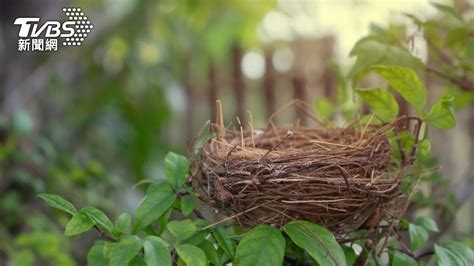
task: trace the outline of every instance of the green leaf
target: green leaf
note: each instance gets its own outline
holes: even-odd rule
[[[137,255],[136,255],[128,265],[129,266],[147,266],[146,262],[145,261],[144,256],[140,254],[139,254]]]
[[[178,221],[172,221],[167,224],[167,228],[171,233],[174,236],[180,241],[184,240],[192,236],[196,230],[196,226],[191,220],[187,219],[188,220]]]
[[[415,57],[406,50],[382,41],[376,36],[369,36],[358,41],[354,46],[350,54],[352,56],[357,56],[357,59],[349,74],[349,78],[352,79],[355,85],[360,80],[368,73],[371,66],[379,64],[404,66],[420,70],[424,69],[424,65],[419,59]]]
[[[454,241],[447,241],[443,246],[452,252],[456,254],[461,257],[466,259],[468,265],[474,265],[474,250],[466,245],[460,242]]]
[[[463,265],[467,266],[470,265],[474,265],[474,251],[462,243],[453,241],[450,241],[441,246],[435,244],[435,251],[436,259],[439,265],[448,265],[446,266],[454,265],[458,266],[459,265]]]
[[[344,246],[342,246],[346,260],[347,265],[353,265],[355,262],[357,258],[357,255],[352,247]]]
[[[229,237],[226,230],[222,227],[217,227],[212,230],[212,233],[217,242],[222,249],[228,254],[230,258],[234,258],[235,254],[235,245]]]
[[[176,199],[176,196],[170,184],[164,183],[159,184],[155,184],[151,185],[146,195],[139,205],[136,212],[136,223],[134,227],[135,232],[151,224],[151,223],[159,218],[171,207]]]
[[[430,139],[425,138],[418,143],[417,152],[418,153],[424,157],[428,157],[430,153],[431,148],[431,144],[429,140]]]
[[[418,219],[417,217],[415,224],[422,227],[428,231],[439,232],[439,230],[435,221],[428,217],[419,217]]]
[[[262,266],[267,266],[282,265],[285,248],[285,241],[279,230],[267,225],[261,225],[252,229],[240,242],[237,248],[234,261],[234,265],[239,266],[255,265]]]
[[[181,201],[181,210],[184,215],[187,216],[193,212],[196,207],[196,204],[194,200],[186,198],[182,198]]]
[[[176,154],[170,151],[165,158],[165,164],[164,168],[165,172],[168,182],[176,188],[181,187],[185,183],[189,170],[189,163],[186,157]]]
[[[73,204],[69,202],[63,198],[57,195],[46,194],[42,193],[44,194],[39,194],[37,197],[42,199],[50,206],[68,213],[72,215],[74,215],[78,213],[76,209],[73,205]]]
[[[454,99],[452,104],[454,111],[456,111],[464,108],[470,105],[474,105],[474,91],[465,91],[456,87],[449,87],[444,91],[443,96],[446,97],[453,97]]]
[[[104,246],[105,246],[104,242],[96,242],[91,248],[88,253],[87,256],[87,265],[90,266],[102,266],[106,265],[106,260],[104,254]]]
[[[95,207],[89,206],[82,209],[80,211],[84,213],[102,229],[104,230],[111,235],[112,235],[113,227],[114,227],[112,223],[109,218],[105,215],[105,213]]]
[[[109,265],[120,266],[128,266],[129,262],[133,260],[133,259],[138,253],[142,247],[143,241],[137,236],[125,236],[120,242],[116,244],[112,247]]]
[[[187,244],[182,244],[184,245],[179,245],[175,248],[178,255],[185,263],[186,265],[191,266],[205,266],[207,265],[207,261],[204,251],[199,248],[198,247]]]
[[[395,251],[392,258],[391,265],[394,266],[417,266],[418,264],[416,260],[409,256],[405,254],[398,251]]]
[[[206,240],[199,244],[199,248],[201,248],[204,252],[207,258],[210,262],[211,263],[215,265],[220,265],[221,263],[221,261],[219,257],[216,249],[212,243],[211,242]]]
[[[334,112],[334,107],[330,100],[326,99],[328,98],[320,97],[322,98],[318,98],[315,102],[315,108],[316,112],[322,119],[327,120],[331,117]]]
[[[416,250],[417,250],[423,247],[426,243],[428,239],[428,232],[421,226],[409,223],[409,235],[410,237],[411,249]]]
[[[294,243],[308,252],[310,256],[314,259],[321,265],[337,265],[341,266],[346,265],[346,260],[342,249],[331,232],[325,228],[306,221],[294,221],[285,225],[283,229]]]
[[[75,214],[67,224],[65,230],[65,235],[68,236],[73,236],[84,232],[89,230],[90,229],[95,225],[94,221],[89,218],[85,213],[81,212],[80,212],[76,214]]]
[[[115,229],[119,232],[124,233],[128,233],[130,232],[131,220],[131,216],[127,213],[122,213],[117,219],[115,223]]]
[[[445,96],[433,105],[427,118],[427,121],[432,125],[438,128],[443,129],[450,129],[456,127],[456,122],[454,112],[452,107],[453,97]]]
[[[438,3],[431,3],[433,6],[446,15],[456,20],[461,23],[464,23],[464,21],[461,15],[456,12],[452,7]]]
[[[169,251],[165,241],[158,237],[154,236],[148,236],[144,242],[144,252],[145,260],[148,266],[172,266],[172,259]]]
[[[398,104],[395,99],[391,93],[386,91],[379,88],[374,88],[370,89],[357,89],[356,91],[359,95],[374,111],[383,121],[389,121],[393,120],[397,117],[399,112],[399,108]]]
[[[382,76],[383,76],[390,86],[395,90],[408,102],[415,107],[418,113],[421,113],[425,107],[427,99],[426,90],[423,83],[419,78],[414,70],[405,67],[386,65],[378,65],[370,68]]]
[[[164,231],[166,229],[166,225],[168,222],[171,216],[172,211],[173,213],[173,209],[174,208],[170,207],[165,212],[158,220],[158,224],[159,228],[158,227],[157,235],[161,235]]]
[[[195,233],[190,237],[182,241],[182,244],[189,244],[197,246],[204,241],[209,234],[209,232],[207,231],[198,231]]]

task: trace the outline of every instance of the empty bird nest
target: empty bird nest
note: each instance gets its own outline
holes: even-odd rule
[[[296,124],[289,126],[275,127],[272,122],[269,127],[263,130],[245,129],[229,130],[223,127],[222,117],[218,116],[216,124],[208,124],[206,129],[215,134],[193,150],[191,182],[201,200],[233,219],[242,226],[249,227],[261,224],[269,224],[280,227],[292,220],[303,220],[310,221],[328,228],[340,238],[348,233],[361,228],[372,228],[384,220],[396,219],[404,211],[406,199],[400,192],[400,182],[406,169],[413,161],[417,141],[406,151],[400,143],[398,160],[393,160],[389,138],[397,142],[401,132],[415,131],[414,135],[418,135],[420,122],[417,118],[402,117],[390,123],[379,125],[373,125],[356,122],[342,128],[331,128],[320,125],[307,127]],[[415,126],[409,124],[412,120],[417,122]]]

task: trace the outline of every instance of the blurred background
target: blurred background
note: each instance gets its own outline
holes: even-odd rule
[[[217,98],[223,101],[225,121],[236,127],[236,115],[243,126],[266,127],[268,117],[295,97],[313,105],[318,119],[340,125],[370,111],[352,94],[353,88],[383,85],[375,76],[362,77],[372,64],[385,63],[414,67],[425,80],[431,103],[447,93],[454,96],[457,121],[456,129],[444,132],[434,129],[430,131],[433,158],[425,164],[432,168],[441,165],[442,169],[425,172],[426,183],[415,197],[418,212],[434,216],[443,230],[435,238],[455,238],[474,244],[473,175],[471,169],[474,158],[474,17],[473,0],[436,1],[444,5],[435,6],[424,0],[334,0],[259,0],[203,0],[123,0],[43,1],[1,0],[0,8],[0,265],[81,265],[85,263],[85,253],[97,236],[92,233],[69,240],[62,235],[66,217],[36,201],[35,195],[44,192],[62,195],[79,206],[93,205],[104,209],[114,219],[119,211],[133,212],[142,195],[141,188],[131,189],[139,180],[163,177],[162,158],[170,150],[185,154],[202,126],[214,117],[214,103]],[[57,52],[18,52],[18,26],[13,24],[16,17],[39,17],[44,20],[65,21],[64,7],[80,7],[95,26],[81,46],[64,47],[59,44]],[[298,119],[303,123],[309,123],[301,111],[290,108],[277,117],[277,123],[288,123]],[[414,112],[401,100],[401,114]]]

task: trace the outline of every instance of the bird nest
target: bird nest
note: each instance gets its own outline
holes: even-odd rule
[[[402,117],[391,123],[380,125],[364,125],[355,123],[343,128],[330,128],[322,126],[308,127],[295,125],[283,127],[270,127],[264,130],[226,130],[221,123],[208,125],[207,129],[217,134],[206,140],[202,147],[195,147],[195,155],[192,161],[192,172],[191,181],[200,199],[236,221],[240,226],[251,227],[261,224],[269,224],[280,227],[292,220],[304,220],[313,222],[328,228],[339,237],[360,228],[369,228],[377,225],[381,220],[390,220],[404,212],[404,198],[400,190],[400,181],[407,166],[413,162],[417,138],[408,151],[403,149],[397,138],[402,131],[409,131],[411,121],[416,118]],[[400,145],[396,151],[401,153],[398,160],[393,160],[392,155],[393,151],[389,139]],[[418,136],[419,122],[415,131]]]

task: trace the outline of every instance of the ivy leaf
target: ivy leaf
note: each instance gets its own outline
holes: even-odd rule
[[[89,230],[90,229],[95,225],[94,221],[89,218],[85,213],[81,212],[80,212],[76,214],[75,214],[67,224],[65,230],[65,235],[68,236],[73,236],[84,232]]]
[[[42,199],[51,207],[61,210],[70,214],[74,216],[74,215],[78,213],[78,212],[72,203],[71,203],[60,196],[56,195],[47,194],[43,193],[44,194],[39,194],[37,197]]]
[[[397,102],[394,97],[391,93],[386,91],[379,88],[374,88],[370,89],[357,89],[356,91],[359,95],[374,111],[383,121],[390,121],[395,119],[398,115],[399,111],[399,107]]]
[[[454,241],[450,241],[441,246],[435,244],[434,247],[436,258],[438,265],[454,265],[458,266],[459,265],[463,265],[467,266],[470,265],[474,265],[474,251],[465,245],[459,242]]]
[[[438,128],[443,129],[450,129],[456,127],[456,122],[454,112],[452,107],[453,97],[445,96],[433,105],[427,118],[427,121],[432,125]]]
[[[187,198],[182,198],[180,204],[181,202],[181,210],[184,215],[187,216],[193,212],[196,207],[196,203],[194,200]]]
[[[418,264],[416,260],[409,256],[401,252],[397,251],[395,251],[392,258],[391,265],[394,266],[417,266]]]
[[[418,219],[417,217],[415,224],[422,227],[427,230],[430,231],[435,232],[439,232],[439,230],[435,221],[428,217],[419,217]]]
[[[141,202],[138,207],[136,213],[136,223],[134,226],[134,232],[138,231],[143,228],[151,224],[151,223],[159,218],[172,206],[176,199],[176,196],[170,184],[164,183],[159,184],[155,184],[151,185],[147,192],[147,194]]]
[[[172,259],[169,251],[166,242],[160,238],[155,236],[148,236],[145,240],[143,245],[144,251],[144,259],[148,266],[172,266]]]
[[[114,227],[112,223],[108,217],[100,210],[94,207],[90,206],[86,207],[85,207],[80,211],[84,213],[101,228],[111,235],[112,235],[113,227]]]
[[[405,100],[415,107],[418,113],[421,113],[425,107],[427,99],[426,90],[423,83],[417,75],[415,71],[409,68],[405,67],[396,66],[388,65],[377,65],[370,68],[383,77],[393,89],[397,91]]]
[[[240,242],[237,248],[234,261],[234,265],[239,266],[255,265],[262,266],[282,265],[285,248],[285,240],[278,229],[272,227],[267,225],[261,225],[252,229]]]
[[[416,250],[417,250],[423,247],[426,243],[428,239],[428,232],[421,226],[415,225],[417,224],[412,224],[410,223],[408,228],[409,230],[410,241],[411,245],[411,249]]]
[[[115,228],[118,232],[125,233],[129,233],[131,224],[131,216],[127,213],[122,213],[117,219],[115,223]]]
[[[337,242],[333,234],[325,228],[306,221],[293,221],[285,225],[283,229],[285,232],[296,245],[306,250],[313,259],[321,265],[335,265],[342,266],[346,265],[346,261],[343,249],[341,247]]]
[[[187,219],[188,220],[178,221],[172,221],[167,224],[167,228],[171,233],[174,236],[180,241],[184,240],[192,236],[196,230],[196,226],[191,220]]]
[[[222,249],[228,254],[230,258],[234,258],[235,254],[235,245],[229,237],[226,230],[222,227],[217,227],[212,230],[212,233],[217,242]]]
[[[176,154],[170,151],[165,157],[165,163],[164,168],[167,179],[169,183],[173,185],[173,187],[178,188],[184,185],[187,176],[189,171],[189,163],[186,157]]]
[[[111,252],[109,265],[120,266],[128,266],[129,262],[133,260],[133,259],[138,253],[142,247],[143,241],[137,236],[131,235],[133,236],[128,236],[124,237],[121,241],[113,246],[110,252]]]
[[[199,248],[198,247],[187,244],[182,244],[184,245],[179,245],[175,248],[178,255],[185,263],[186,265],[191,266],[205,266],[207,265],[207,261],[204,251]]]
[[[98,241],[92,246],[87,255],[87,265],[90,266],[102,266],[107,264],[106,259],[104,255],[104,248],[105,244],[104,242],[100,242]]]

